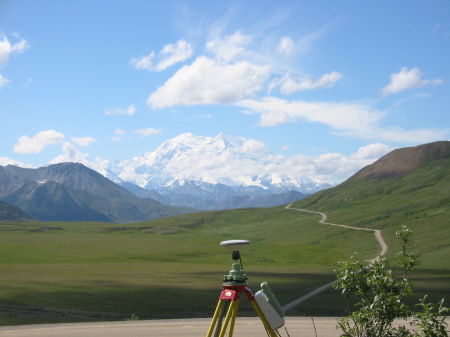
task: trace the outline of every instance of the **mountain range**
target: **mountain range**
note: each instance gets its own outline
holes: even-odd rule
[[[260,186],[240,186],[194,180],[166,181],[166,185],[156,190],[150,190],[120,179],[119,175],[126,171],[116,171],[116,179],[120,180],[118,184],[80,163],[60,163],[34,169],[9,165],[0,167],[0,218],[5,220],[30,221],[34,219],[46,221],[100,221],[129,223],[155,219],[167,216],[194,212],[200,208],[193,205],[205,208],[225,209],[247,207],[269,207],[288,203],[305,198],[306,195],[294,190],[278,193],[269,193],[283,190],[283,184],[268,183],[263,179],[255,179]],[[333,188],[318,192],[305,200],[305,206],[311,207],[329,199],[330,195],[337,196],[336,202],[345,205],[353,204],[360,194],[367,191],[354,191],[351,197],[345,198],[338,191],[345,190],[357,180],[356,190],[362,185],[359,181],[364,178],[368,178],[372,181],[383,178],[400,178],[426,164],[442,162],[443,157],[448,159],[450,152],[450,142],[437,142],[415,147],[394,150],[371,165],[367,166],[343,183]],[[172,176],[170,169],[177,157],[183,157],[187,152],[188,145],[180,150],[181,145],[177,142],[168,142],[156,153],[151,153],[145,158],[134,158],[139,165],[130,165],[133,169],[131,173],[137,172],[148,177],[147,181],[140,181],[147,186],[157,179],[146,172],[152,168],[151,163],[167,164],[168,168],[165,178]],[[187,205],[192,207],[176,207],[168,203],[174,204]],[[376,185],[365,188],[372,190],[380,184]],[[268,186],[261,187],[264,181]]]
[[[175,207],[162,204],[155,200],[140,198],[96,172],[79,163],[62,163],[34,169],[17,167],[12,165],[0,166],[0,198],[3,202],[3,210],[9,212],[9,220],[17,220],[21,218],[27,220],[35,219],[45,221],[92,221],[115,222],[135,222],[155,219],[167,216],[186,213],[194,211],[193,209]],[[20,213],[16,208],[6,207],[5,203],[16,206],[25,212]]]
[[[78,162],[96,171],[140,197],[153,199],[165,204],[180,207],[189,207],[201,210],[214,210],[241,207],[261,207],[274,206],[300,199],[310,194],[334,186],[332,184],[305,176],[297,176],[284,167],[281,158],[271,153],[262,142],[241,137],[234,137],[221,133],[215,137],[198,136],[190,133],[185,133],[164,142],[155,150],[122,162],[111,160],[102,160],[94,163],[82,157]],[[63,155],[51,160],[51,164],[73,161],[70,157]]]

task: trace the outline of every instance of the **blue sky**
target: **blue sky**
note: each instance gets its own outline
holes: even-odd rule
[[[450,139],[450,1],[443,1],[232,1],[129,1],[0,0],[0,156],[5,164],[7,158],[37,167],[45,164],[62,153],[94,160],[101,158],[122,161],[152,151],[165,140],[187,132],[212,138],[221,132],[234,136],[250,138],[264,143],[270,151],[287,159],[301,156],[319,160],[341,163],[354,159],[376,158],[395,148]],[[350,168],[343,175],[352,173]]]

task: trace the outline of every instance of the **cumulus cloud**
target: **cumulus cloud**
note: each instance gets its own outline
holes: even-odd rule
[[[143,138],[145,138],[149,136],[158,135],[163,133],[163,130],[161,129],[157,130],[159,129],[150,128],[147,128],[143,129],[137,130],[134,132],[138,134]]]
[[[25,39],[21,39],[19,42],[12,44],[7,37],[3,36],[3,37],[0,41],[0,66],[4,66],[7,62],[12,54],[17,53],[22,53],[28,48],[28,44]]]
[[[264,142],[251,139],[248,139],[243,143],[242,150],[245,153],[250,153],[262,151],[268,151],[267,145]]]
[[[97,141],[97,140],[91,137],[71,137],[71,140],[75,143],[80,146],[88,146],[92,143]]]
[[[343,75],[337,72],[332,72],[324,75],[319,79],[315,81],[309,76],[305,76],[297,81],[289,74],[286,75],[280,79],[273,80],[269,85],[269,91],[276,87],[280,86],[280,92],[286,95],[291,94],[298,91],[310,90],[320,88],[329,88],[334,86],[336,82],[340,80]]]
[[[0,68],[6,65],[11,55],[15,53],[19,54],[24,52],[28,47],[28,43],[23,39],[16,43],[12,44],[6,36],[0,36]],[[7,79],[0,74],[0,89],[1,89],[11,82],[9,79]]]
[[[152,71],[160,71],[164,70],[173,65],[177,63],[182,62],[192,56],[193,50],[190,44],[183,40],[179,40],[174,44],[169,44],[165,45],[157,55],[153,50],[149,55],[138,58],[133,58],[130,63],[137,69],[144,69]],[[156,64],[153,64],[156,56],[157,60]]]
[[[260,115],[260,119],[259,126],[269,127],[303,120],[321,123],[330,127],[333,133],[345,136],[361,138],[362,139],[382,139],[387,141],[404,142],[427,142],[439,139],[447,139],[450,129],[425,129],[405,130],[401,128],[393,127],[380,127],[379,124],[384,116],[383,112],[374,109],[370,106],[357,103],[344,103],[289,101],[273,97],[266,97],[260,100],[243,100],[235,104],[246,109],[251,109]]]
[[[281,54],[289,55],[292,51],[294,46],[294,44],[293,40],[289,37],[283,37],[280,41],[279,45],[278,46],[278,53]]]
[[[264,83],[270,74],[270,67],[255,65],[245,61],[237,62],[233,64],[227,64],[203,56],[198,58],[190,65],[186,65],[179,70],[161,87],[148,98],[147,104],[154,109],[163,108],[179,105],[212,104],[219,104],[232,102],[251,97],[253,94],[262,89]]]
[[[7,84],[11,81],[5,78],[0,74],[0,89],[7,85]]]
[[[375,143],[360,148],[354,153],[348,156],[338,153],[326,153],[315,157],[302,155],[295,155],[289,158],[281,164],[281,173],[303,176],[311,176],[323,180],[332,181],[334,180],[338,182],[343,180],[354,174],[364,167],[371,164],[396,148],[385,144]]]
[[[62,145],[62,150],[63,154],[59,155],[49,162],[49,164],[54,164],[66,162],[72,162],[81,163],[85,165],[85,166],[92,167],[91,162],[87,159],[88,155],[83,153],[77,149],[74,145],[69,142],[63,142]]]
[[[260,126],[275,126],[303,119],[313,122],[319,122],[330,126],[337,130],[346,130],[350,127],[360,130],[365,130],[378,121],[382,116],[381,112],[372,111],[369,107],[362,104],[352,103],[307,102],[301,101],[289,101],[273,97],[266,97],[260,100],[243,100],[236,103],[236,105],[250,109],[260,113]]]
[[[130,116],[135,114],[137,110],[137,109],[133,103],[126,108],[125,109],[117,107],[109,108],[104,111],[105,115],[128,115]]]
[[[236,31],[233,35],[226,36],[223,38],[217,38],[208,42],[206,45],[206,49],[213,53],[218,59],[227,62],[234,60],[237,56],[243,53],[245,46],[249,44],[251,40],[250,36],[243,35],[240,31]]]
[[[407,67],[402,67],[399,73],[393,73],[390,75],[391,81],[387,86],[382,89],[382,94],[386,96],[392,94],[400,92],[409,89],[422,87],[427,85],[431,85],[440,84],[444,81],[440,79],[429,80],[425,80],[421,79],[422,75],[421,71],[417,68],[413,68],[409,71]]]
[[[87,160],[86,159],[88,156],[88,154],[84,154],[78,150],[78,149],[68,142],[64,142],[62,145],[62,149],[64,153],[64,161],[69,162],[77,162],[82,163]]]
[[[376,160],[380,158],[386,154],[396,149],[388,145],[380,143],[373,143],[375,144],[370,144],[366,146],[359,148],[356,153],[352,154],[350,158],[357,160],[367,160],[371,161]]]
[[[50,145],[63,143],[65,136],[61,133],[54,130],[46,130],[38,133],[33,137],[24,136],[20,137],[18,143],[14,147],[14,153],[33,154],[39,153],[45,148]]]

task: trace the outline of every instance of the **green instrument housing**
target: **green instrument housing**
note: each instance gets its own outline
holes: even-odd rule
[[[232,270],[229,271],[227,275],[226,273],[224,276],[223,282],[224,280],[224,285],[230,286],[247,285],[248,285],[247,280],[248,279],[246,275],[242,269],[241,268],[241,264],[239,263],[233,263],[232,266]]]

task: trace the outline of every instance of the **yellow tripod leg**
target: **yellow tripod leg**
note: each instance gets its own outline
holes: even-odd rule
[[[206,337],[211,337],[219,315],[221,311],[224,304],[225,303],[221,300],[219,300],[214,314],[208,331]]]
[[[230,326],[229,337],[232,337],[234,329],[235,321],[237,315],[239,303],[239,298],[236,302],[236,306],[235,304],[232,316],[232,320]]]
[[[226,331],[226,330],[231,318],[232,322],[230,328],[229,336],[231,337],[234,329],[234,324],[236,316],[239,303],[239,298],[238,300],[232,301],[231,302],[226,315],[224,324],[223,324],[218,337],[223,337]]]
[[[266,330],[270,337],[277,337],[277,336],[274,330],[272,330],[267,320],[264,315],[259,306],[255,300],[254,299],[251,303],[258,316],[259,316]]]

